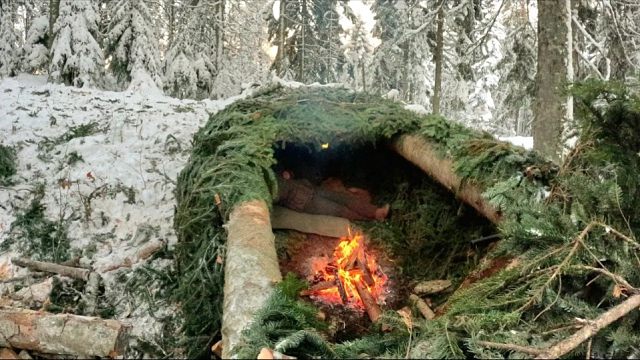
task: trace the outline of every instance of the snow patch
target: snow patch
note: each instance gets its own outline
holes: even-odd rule
[[[507,136],[503,137],[499,137],[500,140],[505,141],[517,146],[520,146],[526,149],[533,149],[533,137],[529,136]]]

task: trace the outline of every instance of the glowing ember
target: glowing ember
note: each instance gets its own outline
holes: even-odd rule
[[[364,239],[361,233],[352,234],[349,230],[349,237],[341,238],[340,242],[334,251],[333,258],[329,262],[317,261],[310,266],[316,270],[312,285],[306,294],[326,303],[350,305],[361,309],[365,307],[357,289],[368,291],[376,302],[380,302],[387,276],[383,273],[372,255],[365,252]]]

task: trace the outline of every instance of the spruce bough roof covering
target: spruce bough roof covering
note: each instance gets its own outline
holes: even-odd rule
[[[609,84],[588,84],[576,87],[582,133],[579,144],[584,144],[559,171],[532,152],[495,140],[489,134],[473,131],[437,116],[421,116],[404,109],[402,105],[376,96],[327,87],[290,89],[277,86],[269,88],[248,99],[237,102],[217,114],[195,135],[191,159],[178,178],[175,225],[180,241],[177,251],[179,280],[174,295],[180,301],[185,319],[185,333],[190,336],[212,335],[220,327],[223,277],[223,266],[217,258],[224,259],[225,232],[222,226],[234,204],[244,200],[262,199],[270,203],[277,189],[272,167],[275,163],[273,147],[294,143],[319,148],[322,143],[373,144],[406,133],[418,133],[434,144],[440,154],[453,160],[458,175],[485,188],[485,197],[504,212],[500,230],[504,238],[492,255],[519,259],[513,266],[455,293],[449,300],[444,315],[432,322],[414,322],[410,343],[408,329],[396,313],[383,317],[394,329],[390,334],[373,331],[371,336],[341,344],[330,344],[317,332],[323,326],[311,318],[316,314],[295,298],[297,283],[290,278],[284,282],[246,335],[246,345],[238,350],[241,356],[254,357],[261,346],[269,346],[297,356],[397,356],[432,357],[474,355],[480,357],[505,356],[510,351],[490,349],[480,345],[477,340],[488,340],[543,348],[570,334],[571,328],[547,334],[548,330],[571,323],[577,317],[591,319],[621,300],[611,296],[614,282],[603,276],[590,284],[589,290],[599,295],[584,294],[587,282],[594,276],[590,268],[604,266],[594,259],[605,259],[609,270],[624,277],[631,285],[640,285],[640,276],[635,270],[638,250],[627,242],[616,241],[605,226],[596,226],[588,237],[589,248],[571,252],[577,235],[590,223],[597,220],[631,235],[637,224],[631,216],[639,202],[633,188],[639,175],[636,142],[619,147],[620,136],[629,137],[638,126],[638,101],[623,89]],[[636,316],[601,332],[592,343],[593,354],[624,356],[634,350],[632,344],[638,343]],[[611,134],[610,121],[618,121],[627,132]]]

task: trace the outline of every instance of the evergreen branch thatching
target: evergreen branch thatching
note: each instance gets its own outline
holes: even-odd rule
[[[175,225],[180,241],[177,250],[179,280],[175,294],[183,309],[186,335],[194,337],[211,334],[220,327],[223,274],[219,259],[224,259],[225,234],[222,225],[235,202],[252,199],[270,201],[276,190],[274,178],[274,148],[297,144],[318,151],[322,143],[351,145],[378,144],[403,133],[418,133],[433,143],[440,154],[453,159],[458,176],[485,187],[485,197],[504,213],[500,231],[503,238],[491,256],[512,259],[511,266],[455,292],[443,307],[444,314],[432,322],[415,321],[409,353],[412,357],[508,356],[511,350],[478,346],[483,340],[543,349],[569,336],[577,325],[575,318],[593,319],[620,302],[620,296],[635,289],[620,288],[621,279],[635,288],[640,285],[640,274],[635,270],[640,262],[634,234],[640,223],[636,215],[640,199],[637,194],[640,160],[635,130],[640,122],[639,100],[615,85],[597,83],[574,86],[581,129],[580,138],[569,165],[556,168],[533,154],[435,116],[420,116],[403,109],[400,104],[367,95],[334,88],[268,89],[249,99],[234,104],[214,116],[195,136],[192,157],[178,179]],[[369,336],[335,345],[322,336],[322,326],[311,321],[312,311],[307,305],[278,291],[245,335],[246,345],[236,350],[244,356],[255,356],[260,347],[280,348],[298,356],[383,357],[406,356],[409,338],[405,327],[385,334],[374,326]],[[414,192],[394,207],[395,220],[368,228],[372,238],[383,237],[393,255],[407,266],[406,277],[423,265],[424,256],[403,256],[400,243],[408,240],[429,247],[448,248],[416,226],[424,226],[433,215],[418,210],[423,204]],[[632,314],[598,333],[590,342],[591,355],[602,357],[627,356],[636,351],[632,340],[638,328],[638,314]],[[586,351],[579,346],[571,355]],[[462,245],[452,239],[450,248]],[[394,190],[401,191],[403,184],[395,184]],[[413,233],[410,240],[398,238]],[[387,200],[398,199],[399,193]]]

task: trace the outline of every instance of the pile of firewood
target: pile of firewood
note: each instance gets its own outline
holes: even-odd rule
[[[115,357],[123,355],[128,339],[129,326],[116,320],[72,314],[55,314],[43,310],[49,302],[52,289],[53,278],[48,278],[42,282],[29,286],[2,298],[0,305],[0,359],[29,359],[33,357],[53,358],[62,356],[66,358]],[[28,268],[34,277],[37,274],[54,274],[58,277],[84,281],[85,286],[83,297],[85,315],[95,313],[99,286],[101,281],[100,275],[96,272],[80,267],[38,261],[22,258],[13,258],[12,262],[14,266]],[[4,280],[5,283],[19,281],[20,277]],[[37,310],[29,308],[35,305]]]

